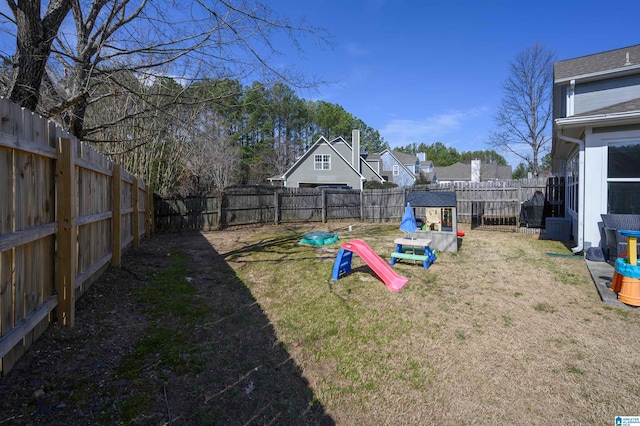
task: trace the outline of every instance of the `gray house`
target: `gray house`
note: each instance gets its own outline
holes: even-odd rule
[[[380,156],[382,169],[381,174],[387,181],[395,183],[400,187],[411,186],[415,183],[419,170],[419,161],[418,157],[387,149],[380,153]]]
[[[432,181],[435,183],[474,182],[485,182],[503,180],[508,180],[512,178],[512,170],[510,165],[503,166],[489,163],[483,163],[479,160],[473,160],[468,164],[458,162],[450,166],[442,167],[435,167],[434,174]]]
[[[552,171],[565,180],[565,215],[570,219],[577,252],[590,247],[603,245],[600,225],[602,213],[640,213],[640,45],[628,47],[561,61],[554,63],[553,110]]]
[[[283,185],[290,188],[324,186],[328,185],[335,186],[348,186],[352,188],[361,190],[365,181],[385,182],[375,168],[376,164],[369,164],[360,153],[360,138],[359,131],[353,130],[352,139],[353,146],[349,145],[341,136],[329,142],[324,137],[320,137],[285,173],[282,177]]]
[[[329,142],[324,137],[320,137],[317,142],[308,149],[300,159],[281,176],[275,176],[267,179],[273,184],[282,182],[285,187],[313,187],[330,185],[335,186],[349,186],[355,189],[362,189],[365,181],[391,182],[401,187],[413,186],[420,177],[430,181],[434,174],[433,162],[426,159],[426,154],[409,155],[398,151],[387,149],[379,153],[370,154],[366,152],[357,154],[360,150],[359,130],[354,130],[352,134],[353,148],[341,137],[336,138]]]

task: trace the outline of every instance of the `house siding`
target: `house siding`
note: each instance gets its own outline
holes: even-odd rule
[[[635,99],[640,98],[640,75],[587,83],[576,85],[575,90],[574,113],[579,114]]]
[[[572,219],[572,234],[577,243],[585,249],[603,245],[602,224],[601,214],[608,212],[608,144],[620,141],[640,141],[639,118],[640,102],[636,102],[640,97],[640,67],[635,63],[640,54],[640,45],[624,48],[554,63],[554,83],[553,95],[554,119],[561,119],[554,123],[554,135],[552,151],[554,171],[561,176],[566,175],[566,166],[577,159],[581,173],[577,188],[566,183],[566,215]],[[625,119],[608,118],[610,114],[626,113]],[[584,153],[579,152],[581,144],[575,143],[570,138],[584,141]],[[569,89],[571,80],[575,80],[575,90],[572,97]],[[570,189],[577,189],[576,199],[570,197]],[[575,114],[578,119],[593,116],[592,120],[571,120]],[[570,209],[570,204],[577,208]]]
[[[369,166],[368,164],[365,164],[365,161],[361,159],[361,163],[360,172],[367,181],[373,181],[380,182],[380,179]]]
[[[333,140],[335,141],[331,142],[332,146],[346,159],[350,161],[351,161],[352,151],[351,147],[344,141],[342,140]]]
[[[309,159],[291,171],[287,178],[287,187],[297,188],[302,184],[315,184],[319,185],[330,184],[345,184],[357,189],[361,189],[361,184],[360,177],[351,167],[348,161],[339,155],[336,151],[326,144],[319,144],[309,156]],[[314,156],[318,154],[327,154],[331,155],[331,170],[314,170],[313,165]]]
[[[608,172],[607,168],[608,148],[610,143],[622,141],[640,141],[640,130],[628,131],[602,133],[595,133],[588,130],[585,140],[585,170],[589,171],[585,177],[585,188],[588,192],[588,196],[585,200],[585,227],[584,236],[585,246],[601,246],[601,237],[599,228],[597,225],[601,220],[600,213],[607,213],[607,197],[608,189],[607,178]]]
[[[394,183],[400,187],[411,186],[414,184],[415,180],[414,176],[409,174],[403,166],[388,152],[381,153],[381,158],[382,168],[384,172],[389,174],[389,179]],[[399,166],[399,175],[393,177],[393,166],[395,165]]]

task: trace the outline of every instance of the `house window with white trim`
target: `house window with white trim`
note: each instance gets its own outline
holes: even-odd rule
[[[640,175],[640,141],[636,140],[632,141],[623,141],[609,142],[608,146],[607,169],[607,212],[615,214],[623,213],[626,214],[640,214]]]
[[[331,170],[331,155],[329,154],[315,154],[314,157],[314,170]]]
[[[399,165],[395,164],[397,165],[393,165],[393,176],[399,176],[399,170],[400,172]]]

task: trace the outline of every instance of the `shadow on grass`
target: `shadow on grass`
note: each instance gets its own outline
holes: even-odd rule
[[[189,257],[188,266],[191,281],[207,309],[207,322],[194,327],[193,334],[201,351],[202,371],[189,378],[191,387],[202,391],[192,395],[191,405],[196,409],[195,419],[204,424],[315,424],[330,425],[335,424],[317,400],[307,381],[301,376],[299,367],[277,337],[273,326],[244,283],[226,262],[248,251],[267,250],[298,240],[294,235],[262,241],[234,252],[219,254],[198,231],[178,234],[162,234],[154,237],[163,249],[185,254]]]
[[[36,424],[84,425],[89,424],[254,425],[335,425],[318,400],[285,346],[278,340],[274,328],[258,303],[227,262],[199,232],[186,231],[178,233],[159,233],[126,252],[120,268],[109,268],[77,302],[76,325],[70,329],[54,323],[19,361],[9,375],[0,379],[0,423],[21,425]],[[259,250],[259,244],[251,249]]]

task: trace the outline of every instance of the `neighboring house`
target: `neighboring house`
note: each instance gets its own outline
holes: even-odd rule
[[[379,154],[381,161],[382,170],[380,174],[386,181],[394,183],[400,187],[412,186],[416,181],[419,170],[419,161],[418,156],[406,154],[392,150],[386,149]]]
[[[512,170],[510,165],[505,166],[489,163],[483,163],[479,160],[473,160],[468,164],[458,162],[450,166],[442,167],[434,167],[432,182],[435,183],[475,182],[485,182],[503,180],[508,180],[512,178]]]
[[[380,160],[379,164],[381,176],[388,181],[396,184],[400,187],[413,186],[420,177],[427,180],[431,181],[434,169],[432,161],[426,159],[426,153],[419,153],[415,155],[406,154],[398,151],[386,149],[379,156]]]
[[[573,249],[576,253],[592,246],[603,246],[600,213],[631,213],[640,214],[640,45],[628,47],[562,61],[554,63],[552,169],[554,174],[565,178],[565,213],[572,223],[572,234],[577,246]]]
[[[433,175],[434,171],[434,165],[432,161],[426,159],[426,153],[422,152],[417,154],[419,161],[419,170],[426,178],[430,180]]]
[[[341,137],[328,141],[322,136],[282,176],[274,176],[268,179],[272,185],[282,185],[286,187],[313,187],[331,185],[349,186],[355,189],[362,189],[365,181],[390,182],[394,183],[399,187],[411,187],[421,178],[431,182],[480,182],[511,179],[511,166],[499,166],[495,164],[483,164],[478,160],[473,160],[471,164],[458,163],[447,167],[434,167],[433,162],[426,159],[426,152],[412,155],[385,148],[380,154],[358,153],[360,144],[358,131],[354,130],[352,136],[354,148]]]
[[[382,176],[360,154],[360,138],[358,130],[354,130],[352,135],[353,147],[346,142],[341,136],[330,142],[321,137],[287,170],[281,178],[284,186],[293,188],[304,187],[313,187],[330,185],[349,186],[355,189],[362,189],[365,181],[385,182]],[[272,181],[277,181],[279,177],[272,177]]]

